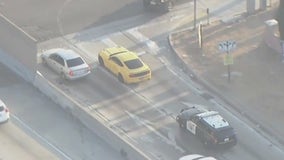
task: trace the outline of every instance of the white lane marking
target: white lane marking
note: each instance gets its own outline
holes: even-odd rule
[[[151,48],[151,51],[155,54],[157,54],[159,52],[160,48],[156,43],[157,42],[155,42],[151,40],[147,37],[145,36],[140,32],[139,32],[137,27],[130,29],[126,31],[126,32],[130,34],[138,40],[138,42],[146,43],[145,44],[149,47],[147,48]]]
[[[103,38],[101,41],[106,44],[106,45],[110,47],[114,47],[119,46],[117,44],[110,39],[108,38]]]
[[[146,54],[146,51],[142,51],[137,53],[138,56],[142,56],[142,55]]]
[[[38,133],[30,127],[19,118],[17,116],[13,115],[10,116],[16,120],[28,130],[33,134],[38,137],[38,138],[44,142],[52,148],[61,155],[68,160],[72,160],[72,158],[67,155],[62,151],[58,148],[52,144],[46,139],[43,137]]]
[[[168,144],[173,146],[178,150],[184,153],[185,151],[180,147],[176,144],[175,138],[170,137],[168,138],[167,138],[158,132],[155,128],[151,126],[151,122],[148,121],[148,120],[138,117],[138,116],[127,111],[124,111],[137,123],[135,124],[141,125],[147,127],[147,128],[158,136],[162,138],[162,140]]]
[[[184,14],[182,15],[178,15],[172,16],[170,17],[170,21],[172,21],[186,17],[186,15]]]
[[[144,42],[148,40],[149,40],[149,39],[139,32],[137,27],[133,28],[132,28],[126,31],[128,33],[135,37],[139,42]]]

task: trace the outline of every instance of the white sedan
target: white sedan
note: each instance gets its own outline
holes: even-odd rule
[[[218,160],[213,157],[206,157],[202,155],[197,154],[193,154],[191,155],[187,155],[180,158],[178,159],[181,160]]]
[[[65,79],[72,80],[84,77],[90,74],[90,68],[89,66],[81,56],[73,51],[73,50],[57,48],[58,49],[52,49],[45,52],[41,55],[42,60],[43,64],[45,64],[61,75],[61,77]]]
[[[9,110],[5,104],[1,99],[0,101],[0,123],[3,123],[8,121],[10,117]]]

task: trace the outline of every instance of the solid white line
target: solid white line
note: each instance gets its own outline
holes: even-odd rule
[[[72,158],[67,155],[62,151],[58,148],[52,144],[38,133],[22,121],[21,119],[14,115],[12,115],[10,116],[16,120],[28,130],[31,132],[44,142],[56,151],[61,155],[68,160],[72,160]]]
[[[138,56],[141,56],[147,53],[144,51],[142,51],[137,53]]]
[[[125,111],[129,116],[130,117],[139,125],[145,126],[148,129],[154,133],[159,137],[165,142],[170,145],[174,146],[175,148],[176,149],[184,153],[185,152],[182,148],[177,145],[175,139],[171,138],[170,139],[164,136],[160,133],[153,127],[150,125],[148,125],[152,123],[147,120],[142,118],[141,118],[136,115],[129,112],[130,111],[125,110]]]
[[[139,32],[137,27],[132,29],[127,30],[128,33],[135,37],[138,41],[146,44],[151,50],[154,54],[157,54],[160,48],[159,47],[156,43],[157,42],[155,42],[151,40],[147,37],[145,36],[140,32]]]

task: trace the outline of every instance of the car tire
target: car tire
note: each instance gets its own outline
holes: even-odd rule
[[[205,137],[204,134],[203,137],[200,139],[202,139],[202,143],[205,148],[210,148],[212,146],[212,142],[208,141]]]
[[[204,147],[207,148],[209,147],[209,144],[207,140],[203,140],[202,142]]]
[[[231,146],[233,146],[237,145],[237,140],[234,140],[231,144]]]
[[[144,9],[148,9],[148,8],[150,5],[150,1],[148,0],[143,0],[143,5]]]
[[[184,123],[180,122],[179,123],[180,128],[185,129],[185,127]]]
[[[170,0],[168,3],[167,8],[169,12],[172,8],[173,10],[174,2]]]
[[[60,75],[62,79],[67,80],[67,78],[65,74],[63,73],[65,72],[61,72]]]
[[[99,64],[103,67],[105,67],[104,62],[101,56],[99,56],[98,61],[99,59]]]
[[[124,81],[123,77],[119,72],[118,76],[118,80],[123,83],[124,83]]]
[[[46,66],[47,66],[47,63],[45,58],[42,58],[42,64]]]

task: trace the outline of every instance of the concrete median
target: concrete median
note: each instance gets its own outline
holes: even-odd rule
[[[141,149],[136,146],[134,141],[118,128],[107,124],[103,117],[98,114],[92,114],[88,113],[88,106],[83,106],[74,100],[46,79],[45,79],[38,71],[34,80],[33,85],[52,100],[59,105],[77,119],[88,128],[100,137],[121,154],[121,156],[128,160],[146,160],[155,159],[152,157],[150,158],[147,154],[143,153]]]

